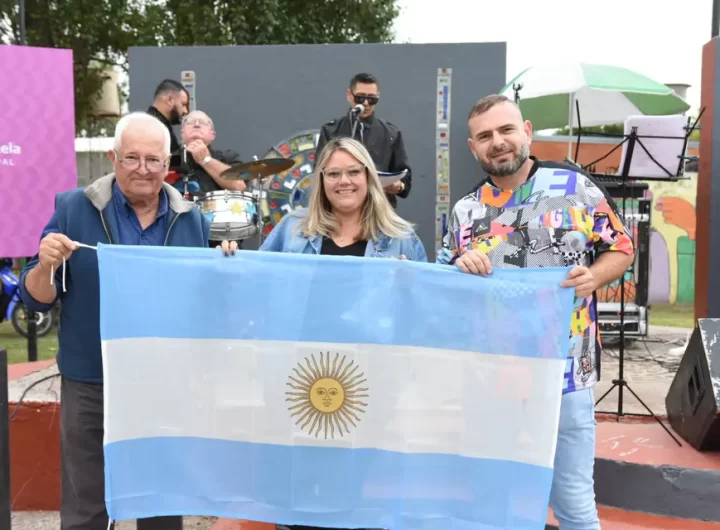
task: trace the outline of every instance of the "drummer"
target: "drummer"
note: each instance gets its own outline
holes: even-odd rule
[[[184,116],[181,129],[181,137],[187,153],[187,163],[189,171],[188,192],[193,196],[197,197],[209,192],[224,190],[244,191],[247,189],[246,182],[242,180],[227,180],[220,177],[221,173],[230,167],[230,165],[242,163],[237,152],[230,150],[222,151],[210,148],[216,136],[213,122],[205,112],[195,110]],[[182,189],[184,184],[180,179],[176,185]]]

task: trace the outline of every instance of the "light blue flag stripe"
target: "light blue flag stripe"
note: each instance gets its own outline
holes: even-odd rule
[[[374,412],[354,433],[375,425],[379,436],[400,442],[401,451],[354,446],[355,435],[324,445],[295,428],[283,402],[283,387],[273,381],[287,376],[266,371],[262,397],[254,398],[246,391],[231,395],[234,384],[214,387],[207,379],[233,352],[247,351],[256,356],[261,349],[241,350],[229,340],[271,342],[385,345],[366,351],[374,359],[397,346],[438,349],[431,361],[447,363],[442,352],[459,351],[493,366],[517,357],[517,368],[531,374],[552,374],[551,366],[558,366],[557,376],[533,381],[532,389],[557,397],[551,406],[536,402],[522,414],[538,409],[543,439],[557,430],[562,364],[569,346],[568,331],[573,304],[573,291],[558,287],[568,269],[497,270],[490,279],[462,274],[453,267],[388,259],[341,258],[245,252],[227,259],[218,250],[98,245],[101,292],[101,327],[106,371],[105,404],[115,412],[106,418],[106,504],[111,518],[119,520],[160,515],[212,515],[279,523],[354,528],[361,527],[397,530],[543,530],[553,469],[525,461],[515,448],[499,458],[461,456],[458,451],[417,452],[402,444],[402,433],[385,431],[382,411]],[[487,403],[464,403],[454,391],[453,409],[421,409],[417,420],[397,402],[398,393],[413,385],[407,373],[397,387],[386,390],[392,419],[423,422],[431,411],[426,439],[416,428],[406,442],[439,449],[438,439],[453,440],[440,426],[444,415],[454,421],[460,448],[471,436],[482,436],[483,423],[475,418],[491,418],[487,437],[507,423],[504,417],[478,410],[498,406],[508,388],[493,381],[482,382],[484,395],[500,392]],[[133,421],[140,413],[127,409],[131,394],[161,397],[164,388],[189,400],[183,409],[194,414],[192,422],[173,410],[173,420],[155,412],[156,423]],[[173,365],[178,348],[151,339],[218,339],[213,370],[197,373],[204,354],[189,340],[183,349],[186,362]],[[265,414],[274,414],[283,443],[263,443],[260,434]],[[138,357],[153,365],[153,373],[167,366],[167,379],[143,377]],[[382,377],[371,371],[374,399],[383,392]],[[250,423],[217,425],[218,420],[236,417],[251,417]],[[216,439],[220,430],[252,439]],[[207,435],[182,436],[203,424]],[[267,360],[295,354],[286,346]],[[533,435],[506,428],[505,437]],[[456,390],[469,380],[459,371]],[[443,388],[438,388],[434,403],[443,403]],[[553,461],[549,442],[545,442],[547,460]],[[522,398],[514,398],[513,404],[522,411]],[[528,443],[515,437],[512,448]],[[242,362],[260,366],[251,357]],[[458,395],[474,395],[469,388]],[[122,339],[141,339],[130,344]]]
[[[196,438],[151,438],[113,443],[106,447],[106,485],[111,517],[118,520],[141,518],[149,515],[204,514],[272,523],[347,528],[450,530],[544,530],[553,469],[505,460],[466,458],[454,455],[406,454],[388,451],[253,444]]]
[[[218,249],[163,248],[138,246],[126,247],[100,244],[98,248],[101,285],[101,334],[104,340],[139,337],[284,340],[416,346],[529,357],[565,358],[568,350],[570,318],[558,320],[557,315],[569,314],[573,298],[572,290],[558,288],[569,269],[495,270],[491,280],[461,273],[454,267],[392,259],[367,259],[242,251],[232,257],[224,257]]]

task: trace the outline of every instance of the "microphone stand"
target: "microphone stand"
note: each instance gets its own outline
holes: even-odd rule
[[[191,198],[188,189],[189,175],[190,169],[187,163],[187,152],[185,147],[183,147],[183,159],[182,163],[184,171],[183,178],[183,195],[186,200],[190,200]]]
[[[357,106],[350,110],[351,130],[351,138],[355,140],[355,135],[359,121],[359,116],[362,110],[357,110]]]

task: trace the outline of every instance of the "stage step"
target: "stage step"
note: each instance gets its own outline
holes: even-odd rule
[[[716,530],[720,529],[720,524],[716,523],[674,518],[631,512],[611,507],[599,506],[598,508],[601,520],[602,530],[609,530]],[[212,528],[212,530],[275,530],[274,525],[241,520],[219,519]],[[558,530],[557,521],[549,514],[546,530]]]
[[[720,523],[681,519],[628,511],[599,505],[598,509],[601,521],[602,530],[716,530],[720,529]],[[558,530],[557,521],[550,514],[546,530]]]
[[[603,420],[598,417],[595,468],[594,472],[596,499],[598,504],[630,511],[677,518],[720,522],[720,452],[698,452],[680,437],[681,447],[656,422],[630,423]]]

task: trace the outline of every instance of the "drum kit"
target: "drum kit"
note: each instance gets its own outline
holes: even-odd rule
[[[261,203],[264,197],[263,180],[291,168],[295,163],[293,159],[275,158],[258,159],[254,157],[254,161],[232,165],[219,176],[225,180],[244,180],[247,185],[247,191],[222,190],[205,193],[194,198],[194,203],[211,223],[210,241],[243,241],[258,235],[259,245],[262,243],[264,222],[262,212]],[[190,196],[185,189],[185,196]]]

